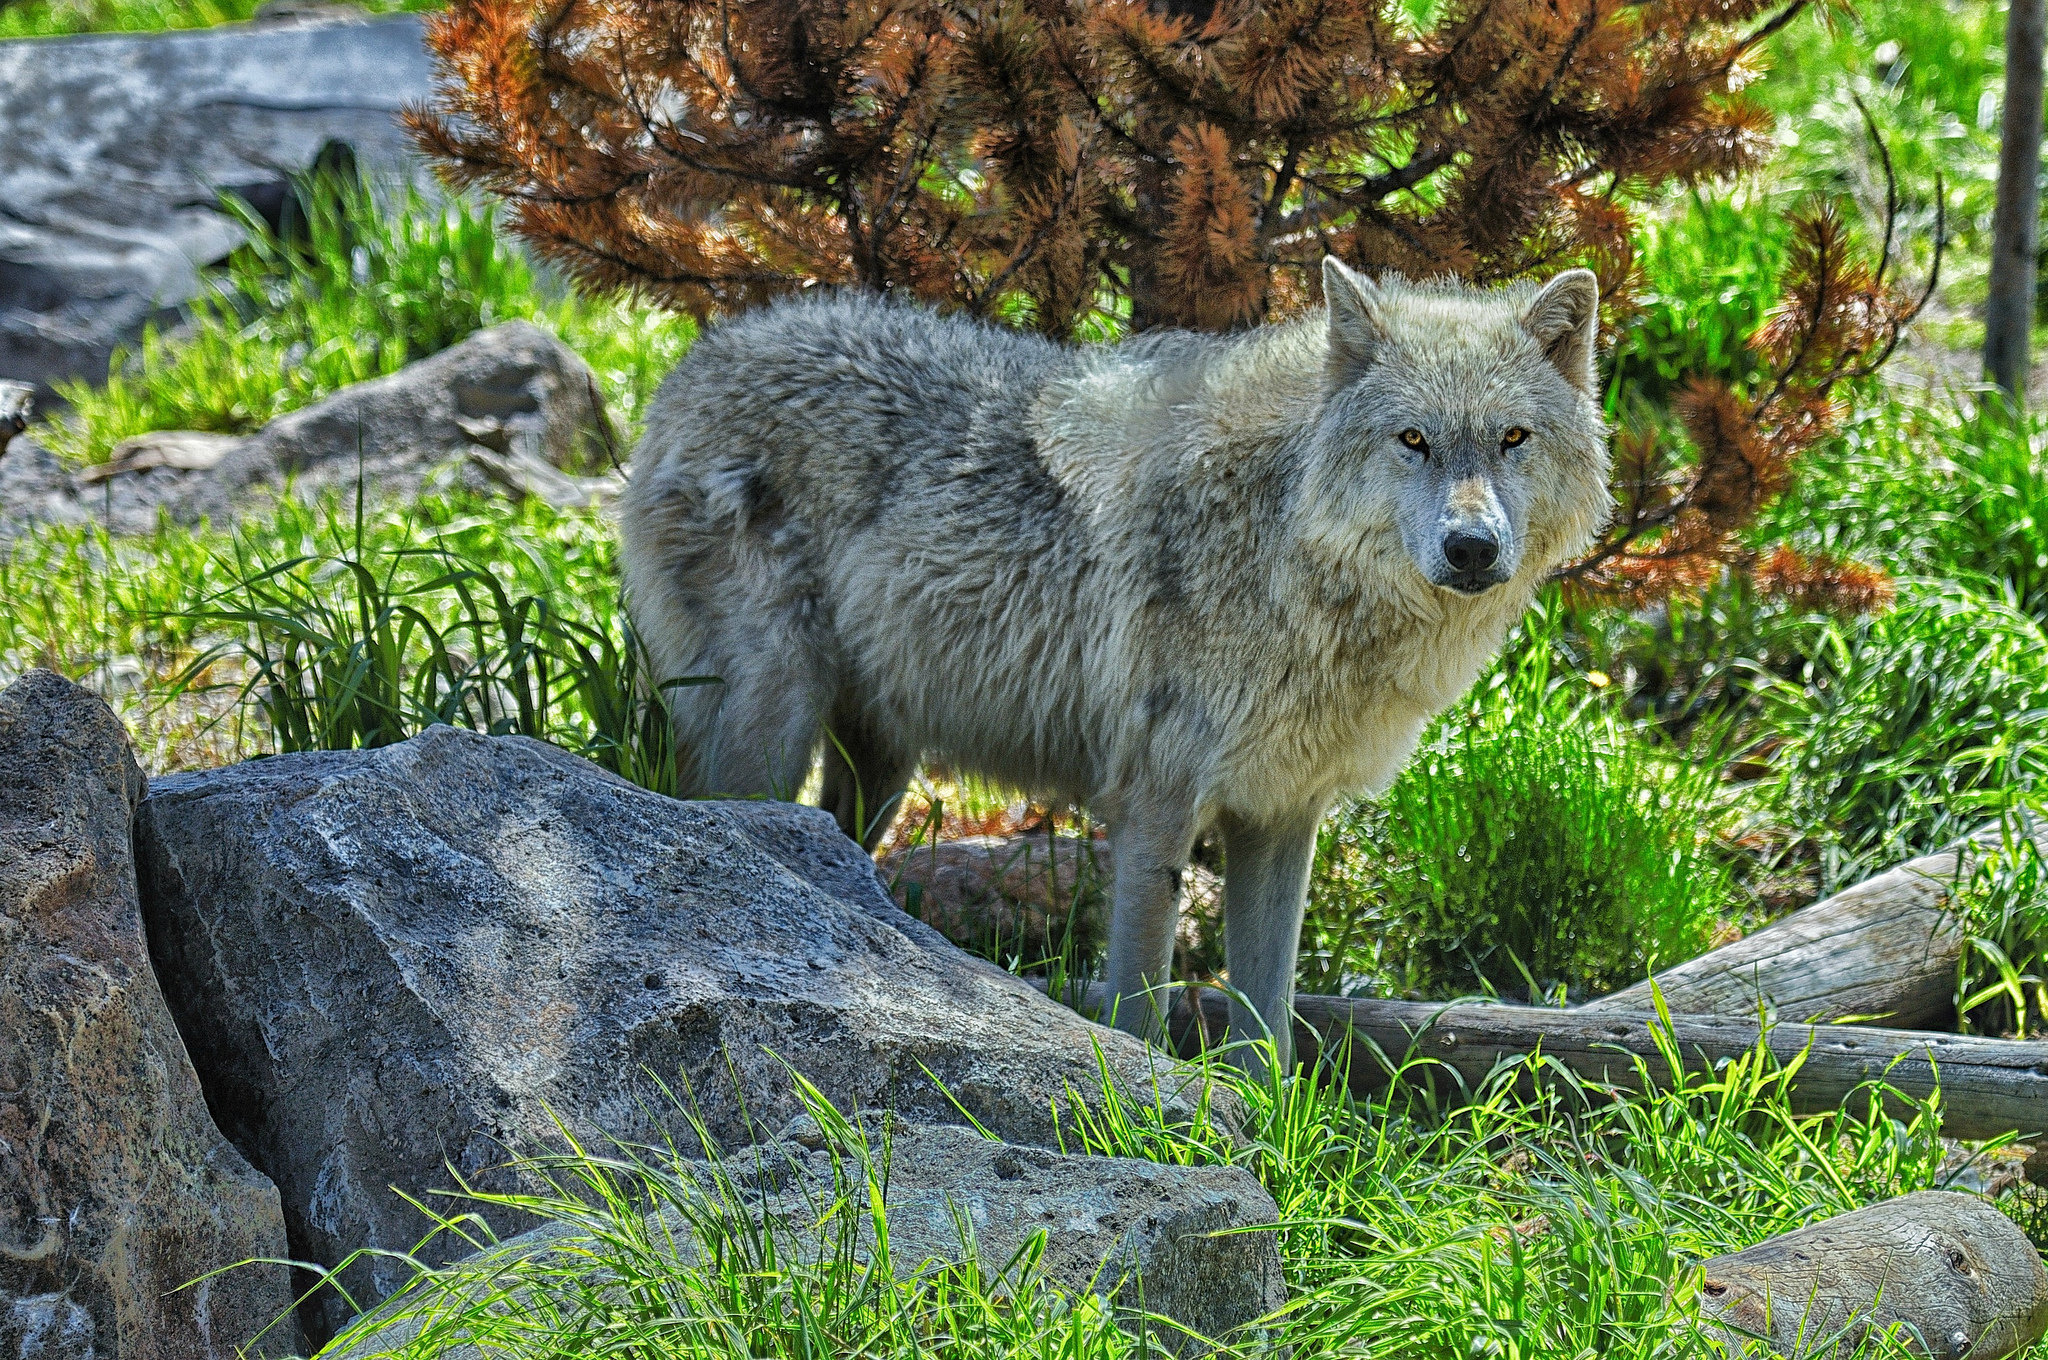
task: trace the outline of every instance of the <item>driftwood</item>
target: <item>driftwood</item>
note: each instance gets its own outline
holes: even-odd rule
[[[1700,1329],[1725,1344],[1728,1356],[1845,1357],[1856,1353],[1866,1336],[1897,1328],[1896,1337],[1927,1357],[1999,1360],[2048,1332],[2048,1271],[2022,1232],[1993,1206],[1978,1196],[1924,1190],[1849,1213],[1704,1262],[1700,1284]]]
[[[1460,1005],[1297,995],[1296,1051],[1306,1062],[1326,1048],[1346,1054],[1348,1084],[1362,1095],[1382,1090],[1405,1059],[1423,1059],[1403,1073],[1403,1081],[1476,1086],[1504,1059],[1539,1052],[1586,1080],[1632,1090],[1669,1081],[1671,1073],[1656,1038],[1656,1016],[1478,1004]],[[2048,1042],[2022,1042],[1859,1026],[1776,1023],[1761,1034],[1780,1064],[1804,1056],[1791,1090],[1792,1106],[1801,1114],[1834,1110],[1866,1083],[1880,1082],[1912,1099],[1941,1088],[1943,1132],[1954,1138],[1983,1139],[2016,1132],[2023,1140],[2048,1131]],[[1688,1070],[1701,1071],[1751,1052],[1760,1038],[1755,1018],[1672,1015],[1671,1037]],[[1214,987],[1181,991],[1168,1018],[1175,1045],[1185,1055],[1221,1041],[1227,1020],[1227,997]],[[1099,983],[1079,1003],[1087,1013],[1103,1000]]]
[[[2002,832],[1995,824],[1939,853],[1912,860],[1784,918],[1740,940],[1657,974],[1653,979],[1671,1013],[1728,1016],[1755,1015],[1760,1003],[1785,1020],[1826,1021],[1849,1017],[1880,1019],[1901,1028],[1946,1027],[1952,1020],[1955,977],[1964,941],[1947,901],[1957,882],[1966,880],[1979,853],[2000,845]],[[1648,981],[1587,1003],[1581,1010],[1638,1013],[1655,1009]],[[2048,824],[2034,829],[2037,845],[2048,854]]]

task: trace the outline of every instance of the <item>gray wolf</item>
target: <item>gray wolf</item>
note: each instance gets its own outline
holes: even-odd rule
[[[1324,264],[1325,307],[1298,320],[1231,336],[1151,333],[1111,347],[1073,347],[880,299],[845,295],[779,304],[708,329],[655,396],[621,507],[623,572],[632,616],[658,676],[717,675],[724,683],[673,692],[683,786],[698,794],[793,796],[824,746],[823,805],[870,847],[920,759],[931,758],[1046,797],[1081,802],[1108,825],[1115,867],[1106,976],[1121,1027],[1157,1037],[1184,867],[1200,834],[1221,834],[1233,1036],[1270,1035],[1285,1064],[1298,939],[1318,821],[1341,791],[1382,789],[1411,753],[1427,721],[1467,690],[1550,570],[1587,542],[1609,513],[1607,440],[1596,402],[1597,283],[1585,269],[1499,290],[1365,278],[1332,259]]]

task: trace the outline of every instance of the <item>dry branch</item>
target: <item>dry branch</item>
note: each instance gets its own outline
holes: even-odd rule
[[[1953,1020],[1954,979],[1965,940],[1948,902],[1957,885],[1965,883],[1982,852],[1999,848],[2004,832],[1993,824],[1943,852],[1917,858],[1788,916],[1746,937],[1581,1007],[1584,1011],[1645,1012],[1654,1009],[1652,982],[1673,1014],[1735,1016],[1756,1014],[1760,1005],[1776,1016],[1791,1020],[1826,1021],[1854,1017],[1881,1019],[1899,1027],[1944,1026]],[[2048,853],[2048,825],[2034,831],[2037,847]]]

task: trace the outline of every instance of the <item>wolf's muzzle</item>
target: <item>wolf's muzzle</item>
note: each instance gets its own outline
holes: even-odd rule
[[[1507,574],[1498,569],[1500,546],[1497,538],[1490,531],[1457,529],[1446,534],[1441,545],[1444,560],[1449,570],[1447,577],[1438,583],[1469,595],[1479,594],[1507,579]]]

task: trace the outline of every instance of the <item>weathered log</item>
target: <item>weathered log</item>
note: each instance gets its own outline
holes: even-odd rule
[[[1643,1013],[1654,1009],[1650,985],[1654,981],[1671,1013],[1730,1016],[1754,1014],[1762,1003],[1778,1018],[1811,1022],[1868,1016],[1902,1028],[1946,1026],[1953,1020],[1954,977],[1965,942],[1947,902],[1957,883],[1966,881],[1979,855],[2002,844],[2003,831],[1993,824],[1942,852],[1917,858],[1796,912],[1738,941],[1656,974],[1654,978],[1587,1003],[1581,1010]],[[2032,829],[2038,846],[2048,854],[2048,823]]]
[[[1725,1344],[1728,1356],[1845,1357],[1856,1353],[1867,1337],[1896,1328],[1895,1337],[1926,1356],[2000,1360],[2048,1333],[2048,1271],[2022,1231],[1980,1196],[1924,1190],[1833,1218],[1703,1262],[1700,1286],[1700,1330]]]
[[[1672,1015],[1669,1038],[1688,1070],[1703,1071],[1750,1053],[1762,1038],[1781,1065],[1802,1059],[1789,1095],[1795,1112],[1818,1113],[1836,1109],[1867,1084],[1877,1083],[1915,1100],[1941,1089],[1943,1131],[1953,1138],[1980,1139],[2016,1132],[2023,1141],[2048,1130],[2048,1044],[1858,1026],[1776,1023],[1761,1031],[1755,1018]],[[1361,1094],[1376,1093],[1398,1072],[1403,1080],[1475,1087],[1503,1061],[1538,1052],[1588,1081],[1636,1091],[1671,1080],[1653,1015],[1474,1004],[1445,1004],[1298,995],[1295,1052],[1307,1062],[1326,1049],[1343,1054],[1350,1088]],[[1227,998],[1216,988],[1183,989],[1169,1015],[1169,1029],[1183,1054],[1221,1042],[1227,1020]],[[1097,983],[1080,1002],[1085,1014],[1099,1006],[1103,995]]]

